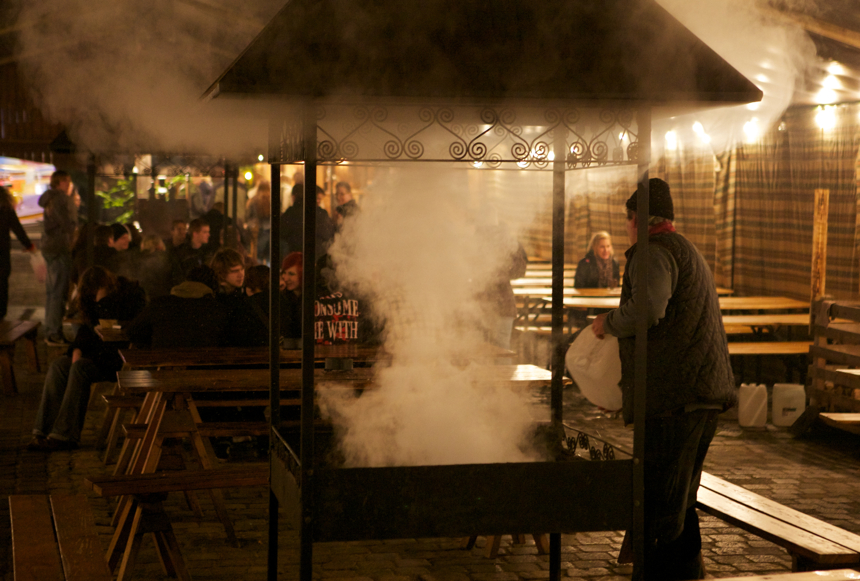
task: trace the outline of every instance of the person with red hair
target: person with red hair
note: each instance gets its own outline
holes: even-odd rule
[[[286,348],[300,348],[298,343],[302,335],[301,318],[302,296],[302,252],[292,252],[286,256],[282,262],[280,273],[281,303],[281,335],[283,339],[282,345]]]

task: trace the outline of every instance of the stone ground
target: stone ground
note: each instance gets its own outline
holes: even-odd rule
[[[724,417],[706,462],[706,470],[763,495],[860,535],[860,437],[818,426],[802,439],[794,439],[785,429],[743,430],[732,417]],[[497,559],[484,559],[482,537],[471,552],[461,548],[463,539],[409,539],[370,542],[322,543],[314,545],[314,577],[318,579],[348,579],[355,581],[514,581],[548,578],[548,558],[539,555],[530,537],[525,545],[513,545],[505,536]],[[0,496],[68,491],[88,495],[105,550],[113,533],[110,524],[112,504],[84,488],[83,477],[108,473],[92,443],[101,418],[101,408],[92,409],[88,415],[81,448],[70,452],[41,453],[24,451],[39,402],[47,354],[43,344],[39,344],[43,373],[28,372],[22,347],[16,354],[16,370],[20,394],[14,397],[0,396]],[[227,506],[242,544],[238,549],[228,546],[207,497],[199,495],[205,517],[196,518],[179,495],[171,495],[166,505],[190,573],[198,581],[262,580],[266,578],[267,530],[267,491],[263,488],[230,491]],[[791,560],[784,549],[709,516],[701,514],[705,561],[710,575],[716,578],[790,572]],[[599,580],[629,578],[631,567],[618,565],[615,560],[624,535],[618,531],[562,535],[564,576]],[[630,450],[633,430],[625,429],[618,418],[606,416],[585,401],[573,388],[565,392],[565,423]],[[15,259],[12,277],[26,279],[13,283],[11,318],[25,312],[39,319],[44,310],[25,310],[38,304],[38,287],[27,281],[20,260]],[[281,522],[279,553],[280,578],[297,578],[297,536]],[[8,503],[0,502],[0,580],[13,580]],[[165,579],[150,539],[145,539],[133,579]],[[535,393],[535,403],[547,409],[547,392]],[[570,502],[576,502],[576,491],[571,491]]]

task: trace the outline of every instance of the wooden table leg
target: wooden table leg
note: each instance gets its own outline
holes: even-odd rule
[[[0,348],[0,377],[2,377],[4,395],[16,395],[18,392],[15,378],[13,365],[14,345],[13,346]]]
[[[38,356],[37,345],[37,335],[38,327],[35,327],[24,336],[25,342],[25,347],[28,358],[29,370],[36,373],[41,372]]]

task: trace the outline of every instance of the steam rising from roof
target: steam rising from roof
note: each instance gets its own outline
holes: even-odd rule
[[[265,149],[267,128],[264,121],[239,117],[240,107],[226,103],[201,103],[199,98],[203,90],[246,45],[281,4],[280,0],[248,0],[237,11],[233,4],[216,0],[154,0],[143,2],[132,0],[20,0],[17,55],[20,67],[33,90],[37,104],[49,118],[65,125],[80,148],[97,152],[169,151],[219,154],[250,151],[255,154]]]
[[[708,146],[719,153],[746,139],[757,138],[759,132],[768,130],[780,117],[790,104],[796,89],[802,82],[807,69],[818,62],[812,42],[802,29],[771,18],[756,10],[756,3],[745,0],[656,0],[683,24],[764,92],[762,101],[756,104],[726,107],[690,114],[673,115],[670,108],[667,118],[654,121],[652,142],[655,156],[665,148],[671,149],[674,144],[695,144]],[[811,0],[803,0],[805,9],[814,4]]]

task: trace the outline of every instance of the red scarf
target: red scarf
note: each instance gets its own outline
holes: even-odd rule
[[[676,231],[672,222],[666,221],[657,224],[649,227],[649,236],[652,235],[666,233],[675,233]]]

